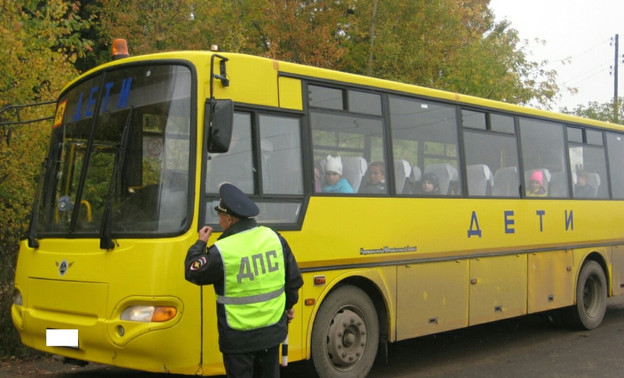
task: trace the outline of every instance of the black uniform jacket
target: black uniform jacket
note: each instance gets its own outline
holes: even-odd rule
[[[261,350],[273,347],[280,344],[285,338],[287,334],[287,317],[285,313],[277,324],[253,330],[242,331],[231,329],[227,324],[223,304],[217,304],[217,312],[219,335],[219,346],[222,353],[243,353]],[[207,250],[205,242],[199,240],[189,248],[185,261],[185,279],[198,285],[213,285],[216,294],[223,295],[224,291],[224,279],[223,262],[215,246],[210,246]],[[298,302],[298,290],[303,284],[302,278],[294,256],[286,240],[277,232],[282,245],[285,264],[285,289],[286,301],[284,310],[289,309]],[[251,218],[241,220],[230,227],[218,238],[221,239],[257,226],[256,220]],[[196,271],[189,269],[194,262]]]

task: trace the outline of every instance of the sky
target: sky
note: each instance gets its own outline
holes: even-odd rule
[[[545,69],[558,71],[557,82],[560,88],[561,99],[556,100],[552,110],[557,111],[564,107],[573,110],[576,106],[595,101],[602,103],[613,101],[614,92],[615,36],[619,34],[619,44],[618,82],[624,82],[624,0],[490,0],[490,7],[498,21],[506,20],[510,22],[510,26],[518,31],[521,40],[528,40],[528,45],[525,50],[530,60],[538,62],[548,60]],[[578,93],[573,95],[566,91],[566,87],[578,88]],[[618,85],[618,97],[624,97],[624,87]],[[545,45],[535,42],[536,38],[545,41]]]

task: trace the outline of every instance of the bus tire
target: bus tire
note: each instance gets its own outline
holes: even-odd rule
[[[576,290],[576,305],[572,307],[569,319],[572,326],[583,329],[590,330],[598,327],[601,323],[604,317],[606,311],[607,293],[607,285],[604,272],[600,264],[594,261],[587,261],[583,266],[579,275]]]
[[[314,321],[311,342],[311,352],[313,364],[317,374],[321,377],[366,377],[372,367],[377,353],[379,340],[379,322],[375,307],[372,301],[364,291],[354,286],[343,286],[330,293],[321,306]]]

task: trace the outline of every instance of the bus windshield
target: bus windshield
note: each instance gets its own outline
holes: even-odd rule
[[[112,235],[152,235],[156,233],[179,233],[190,220],[189,171],[191,151],[191,132],[192,76],[190,68],[180,65],[142,65],[107,71],[81,81],[65,92],[58,102],[49,154],[45,164],[35,209],[34,228],[38,237],[47,235],[95,237],[99,235],[105,226]]]

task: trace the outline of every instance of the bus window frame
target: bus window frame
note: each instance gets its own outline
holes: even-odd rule
[[[69,92],[99,76],[101,91],[105,90],[101,83],[112,73],[122,70],[132,70],[138,67],[173,66],[179,66],[188,69],[190,77],[189,99],[190,103],[189,116],[189,154],[196,156],[198,113],[197,101],[198,97],[198,79],[196,66],[190,61],[186,59],[175,59],[147,60],[128,63],[121,66],[112,66],[93,72],[81,77],[79,81],[73,81],[59,94],[58,99],[62,98]],[[184,234],[189,228],[195,212],[194,200],[195,196],[195,174],[196,166],[195,159],[190,159],[188,163],[189,174],[187,191],[188,195],[186,204],[182,204],[185,208],[187,216],[185,221],[176,231],[156,232],[135,231],[124,233],[114,232],[114,238],[152,238],[156,236],[165,238]],[[41,230],[36,227],[40,221],[36,220],[29,225],[36,233],[36,238],[61,237],[84,238],[99,237],[100,231],[80,233],[70,233],[58,230]],[[100,93],[93,113],[98,116],[87,119],[90,124],[90,130],[94,127],[93,124],[102,116],[99,109],[101,102]],[[50,145],[45,157],[55,162],[54,146]],[[43,174],[46,180],[55,180],[47,170]],[[87,149],[90,155],[92,137],[89,138]],[[80,186],[84,185],[83,181],[87,179],[80,173],[81,179]],[[33,214],[38,214],[43,208],[33,209]],[[82,191],[79,196],[82,200]],[[46,198],[47,201],[54,200]]]
[[[495,109],[477,107],[464,104],[458,106],[458,122],[460,130],[460,139],[459,143],[462,153],[462,179],[464,194],[461,198],[489,198],[520,199],[522,191],[518,191],[517,195],[509,196],[494,195],[492,192],[484,195],[477,195],[469,193],[469,188],[468,165],[468,155],[466,141],[466,134],[473,136],[481,135],[486,137],[507,138],[515,148],[515,166],[518,171],[517,177],[518,183],[522,183],[520,175],[521,159],[517,122],[518,116],[512,112],[505,113]],[[468,124],[464,124],[464,111],[471,113],[479,113],[483,115],[484,127],[475,127]],[[497,127],[494,123],[493,117],[510,118],[512,125],[512,130],[507,130]],[[494,189],[494,178],[497,170],[488,165],[491,175],[490,191]],[[506,165],[498,168],[509,168],[514,166]]]
[[[411,165],[419,168],[423,174],[426,172],[427,166],[432,165],[431,160],[441,160],[455,168],[457,173],[457,184],[458,193],[437,194],[433,198],[465,198],[467,195],[467,187],[465,169],[463,139],[463,135],[461,131],[461,108],[458,103],[447,101],[440,99],[417,95],[411,95],[403,93],[397,93],[387,92],[385,98],[388,106],[383,109],[387,112],[384,117],[387,119],[388,125],[386,130],[389,134],[389,153],[392,161],[405,158],[397,156],[395,151],[396,147],[395,143],[397,139],[394,132],[396,126],[392,124],[392,112],[391,107],[392,99],[406,102],[419,103],[423,109],[428,109],[431,105],[443,108],[448,108],[448,111],[453,113],[454,122],[448,122],[448,128],[452,127],[454,132],[447,131],[443,139],[417,140],[418,146],[417,157],[416,162],[408,160]],[[444,155],[427,153],[427,143],[434,143],[443,145]],[[414,197],[432,197],[428,195],[410,193],[397,193],[397,196]],[[448,146],[455,146],[455,156],[447,154]],[[452,133],[452,143],[448,143],[447,139],[451,137]],[[404,138],[403,140],[413,140]]]
[[[311,178],[308,186],[313,196],[346,196],[350,197],[365,196],[392,196],[396,190],[396,186],[392,174],[394,167],[390,152],[391,148],[387,99],[389,93],[376,88],[353,85],[349,83],[328,81],[317,78],[301,78],[304,98],[304,111],[307,124],[306,124],[308,143],[303,147],[309,150],[309,158],[306,163],[310,165],[306,172]],[[368,166],[379,159],[373,159],[373,138],[381,138],[382,160],[385,170],[386,192],[381,194],[365,194],[354,191],[354,193],[327,193],[315,190],[314,175],[314,169],[316,164],[318,147],[323,151],[333,150],[334,154],[342,157],[352,156],[364,158]],[[381,132],[377,134],[360,133],[363,139],[363,144],[361,148],[315,145],[314,140],[312,123],[313,113],[321,116],[326,115],[332,117],[348,117],[380,123]],[[317,88],[340,92],[341,107],[333,106],[326,107],[313,105],[310,100],[310,88]],[[356,96],[368,97],[377,96],[379,101],[379,113],[370,111],[366,112],[350,110],[358,107],[353,105],[352,93]],[[323,153],[318,156],[318,160],[324,159],[327,154]],[[367,176],[365,171],[362,181]]]
[[[307,121],[304,112],[286,109],[261,106],[253,106],[233,102],[233,114],[240,113],[249,114],[251,135],[253,186],[253,194],[246,194],[258,204],[269,203],[295,203],[299,204],[298,214],[294,222],[279,223],[263,222],[260,218],[257,223],[269,226],[275,230],[292,231],[300,231],[302,227],[309,201],[309,189],[306,183],[310,179],[306,177],[307,151],[306,131]],[[303,193],[299,195],[283,194],[266,194],[262,192],[262,172],[260,130],[260,124],[259,119],[261,115],[294,118],[299,121],[300,135],[300,150],[302,167]],[[219,200],[218,193],[207,192],[207,163],[210,158],[208,147],[208,138],[205,136],[201,150],[200,194],[199,217],[198,227],[202,228],[205,223],[214,227],[216,231],[222,231],[218,223],[207,223],[208,214]]]
[[[569,185],[571,186],[570,197],[575,200],[617,200],[613,194],[611,179],[611,170],[607,140],[607,133],[613,132],[603,129],[594,129],[586,126],[574,124],[565,124],[566,130],[565,141],[569,171]],[[570,151],[574,148],[579,148],[584,152],[586,148],[590,151],[602,151],[603,175],[599,175],[600,179],[600,188],[606,188],[606,196],[600,196],[601,190],[597,187],[595,196],[591,197],[576,196],[574,192],[576,184],[572,176],[577,173],[575,168],[573,172],[572,162]],[[571,129],[580,132],[581,139],[570,140],[568,133]],[[598,143],[594,137],[590,138],[590,135],[599,136]],[[586,172],[591,173],[599,173],[594,170]],[[622,136],[622,133],[614,132]],[[587,170],[583,166],[581,170]]]

